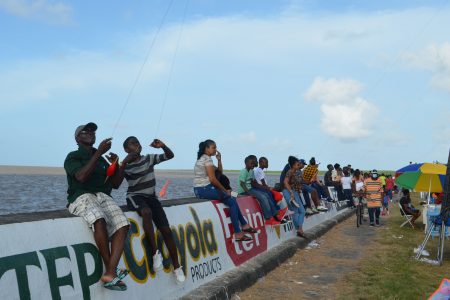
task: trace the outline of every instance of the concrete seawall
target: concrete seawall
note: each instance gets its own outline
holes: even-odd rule
[[[3,241],[0,251],[0,299],[121,299],[125,297],[137,299],[173,299],[183,297],[192,297],[194,289],[197,295],[208,296],[200,293],[199,287],[209,283],[215,284],[217,278],[235,272],[242,274],[242,266],[247,269],[262,266],[261,272],[266,272],[277,265],[276,261],[289,257],[302,241],[296,237],[292,222],[279,226],[265,226],[263,216],[257,201],[250,197],[240,197],[238,200],[242,213],[251,225],[258,230],[253,241],[239,243],[233,242],[228,207],[217,201],[206,201],[193,198],[163,201],[163,205],[172,228],[179,255],[180,261],[187,278],[184,285],[177,285],[172,274],[172,264],[159,232],[156,234],[158,246],[164,257],[164,270],[154,272],[152,265],[152,256],[141,225],[141,218],[134,212],[125,212],[131,223],[130,231],[127,238],[124,252],[119,265],[130,270],[130,275],[124,279],[129,289],[125,292],[115,292],[105,289],[99,281],[103,267],[92,233],[81,218],[71,216],[67,211],[58,211],[28,214],[15,214],[0,217],[0,235]],[[306,218],[304,229],[320,233],[328,228],[331,219],[344,217],[347,211],[345,203],[328,204],[329,211]],[[243,289],[238,285],[229,284],[227,291]],[[223,294],[215,291],[209,296],[223,298]],[[251,284],[253,274],[249,280],[240,280],[241,284]],[[270,259],[274,254],[270,249],[277,249],[277,259]]]

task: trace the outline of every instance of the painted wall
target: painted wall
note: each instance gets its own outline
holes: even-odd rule
[[[258,230],[253,241],[238,244],[232,240],[232,229],[228,207],[217,201],[197,203],[166,207],[165,210],[172,228],[181,263],[186,275],[185,285],[177,285],[172,270],[171,261],[161,237],[157,231],[157,243],[164,257],[164,269],[155,273],[152,267],[152,258],[149,246],[144,237],[140,216],[133,212],[127,212],[131,226],[120,265],[130,270],[129,276],[124,279],[129,289],[125,292],[118,292],[105,289],[99,281],[103,268],[102,262],[94,241],[92,232],[79,217],[0,225],[0,235],[2,239],[0,250],[0,299],[122,299],[126,297],[130,299],[171,299],[179,297],[284,241],[295,237],[295,230],[291,222],[281,226],[265,226],[262,213],[256,199],[249,197],[241,197],[238,201],[244,216],[252,226]],[[305,220],[304,229],[309,229],[345,210],[345,204],[327,204],[330,212],[313,215]]]

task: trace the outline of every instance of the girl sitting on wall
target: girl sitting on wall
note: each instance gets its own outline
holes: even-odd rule
[[[290,168],[287,172],[284,180],[284,184],[283,195],[287,202],[290,211],[294,212],[293,217],[293,221],[294,225],[297,230],[297,235],[304,238],[304,233],[302,228],[305,216],[305,208],[303,207],[299,192],[300,194],[302,191],[302,184],[300,181],[298,176],[296,176],[296,172],[300,169],[300,163],[298,159],[293,156],[289,156],[288,161]]]
[[[247,233],[256,233],[257,231],[248,224],[244,218],[241,212],[235,197],[231,196],[231,190],[227,189],[220,183],[215,174],[216,168],[213,163],[211,156],[216,156],[218,164],[217,168],[221,173],[223,170],[221,160],[221,154],[217,150],[215,142],[209,139],[200,143],[194,170],[194,192],[196,196],[201,199],[215,199],[219,200],[230,208],[230,217],[234,231],[234,240],[238,242],[253,240],[251,236],[244,234]]]

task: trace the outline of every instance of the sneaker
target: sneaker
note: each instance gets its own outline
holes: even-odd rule
[[[285,209],[280,209],[277,215],[277,218],[280,220],[282,220],[285,216],[288,210],[288,207],[283,208]]]
[[[181,265],[180,267],[176,269],[175,268],[173,272],[176,278],[177,285],[178,284],[183,284],[185,280],[186,279],[183,271]]]
[[[376,225],[374,223],[370,223],[370,226],[373,227]]]
[[[322,206],[318,206],[317,209],[319,211],[328,211],[328,209],[326,207]]]
[[[375,221],[375,226],[378,226],[376,227],[380,226],[380,223],[378,219]]]
[[[153,267],[155,272],[162,269],[163,267],[163,258],[159,250],[157,250],[155,255],[153,255]]]
[[[290,200],[290,203],[295,207],[299,208],[301,206],[294,200]]]
[[[315,208],[313,208],[311,209],[314,214],[316,214],[320,212]]]
[[[315,213],[311,210],[312,209],[308,207],[307,209],[306,207],[306,215],[311,215]]]

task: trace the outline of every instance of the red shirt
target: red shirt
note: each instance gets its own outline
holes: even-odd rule
[[[386,190],[393,190],[394,186],[394,179],[391,178],[387,178],[386,180],[386,184],[385,186]]]

